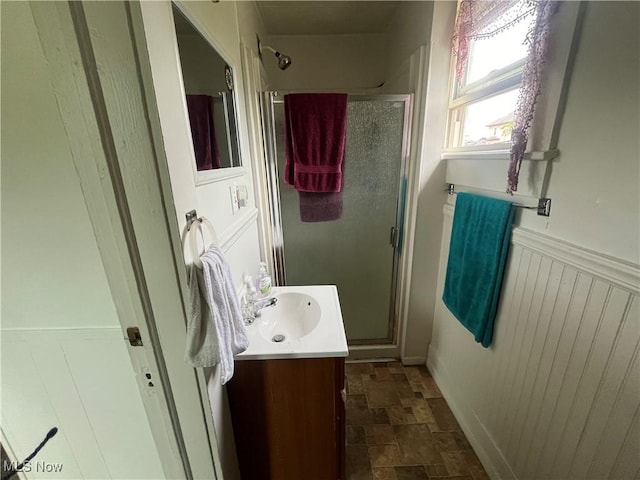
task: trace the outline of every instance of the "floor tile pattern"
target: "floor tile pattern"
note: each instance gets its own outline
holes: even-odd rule
[[[430,479],[489,480],[487,475],[427,369],[422,366],[404,366],[398,362],[384,363],[346,363],[347,396],[346,401],[346,480],[426,480]]]

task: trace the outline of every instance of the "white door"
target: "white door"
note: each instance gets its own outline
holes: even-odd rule
[[[156,133],[162,144],[170,178],[171,198],[177,219],[179,232],[184,235],[186,225],[185,214],[194,209],[214,225],[220,246],[229,264],[236,287],[240,287],[243,273],[253,275],[257,273],[261,255],[258,230],[258,213],[254,202],[252,174],[242,90],[241,59],[235,2],[175,2],[185,18],[178,28],[188,28],[184,22],[192,24],[201,40],[234,69],[234,87],[232,93],[226,92],[228,99],[234,96],[242,165],[203,172],[197,172],[185,97],[186,93],[200,93],[204,90],[186,92],[182,72],[171,2],[140,2],[141,23],[143,30],[145,54],[149,61],[149,71],[146,80],[147,91],[154,94],[146,99],[157,111],[158,121]],[[220,384],[219,370],[212,369],[207,386],[221,461],[225,479],[239,478],[226,392]],[[236,187],[247,188],[247,201],[245,206],[236,209],[231,199]],[[187,262],[192,259],[189,251],[184,255]],[[206,63],[200,63],[201,70],[207,69]]]
[[[216,443],[202,374],[185,364],[184,272],[176,268],[175,255],[178,243],[174,217],[167,215],[163,177],[167,164],[158,163],[140,76],[135,27],[136,5],[125,2],[40,2],[13,4],[2,3],[2,43],[16,48],[3,51],[2,87],[3,91],[3,168],[13,165],[14,178],[3,175],[3,227],[12,231],[3,247],[3,327],[13,331],[3,336],[3,371],[2,410],[3,442],[18,461],[30,452],[31,437],[19,442],[30,421],[22,418],[46,413],[46,434],[54,417],[60,432],[43,448],[51,451],[55,441],[62,442],[64,478],[163,478],[219,478]],[[125,339],[127,327],[138,327],[144,345],[132,346]]]
[[[2,182],[2,223],[3,239],[2,262],[2,431],[14,460],[21,461],[31,453],[53,426],[59,431],[24,470],[25,478],[163,478],[165,473],[143,404],[143,396],[155,396],[152,369],[133,371],[116,306],[107,279],[61,118],[29,3],[2,3]]]
[[[33,451],[52,427],[58,427],[58,432],[23,470],[25,478],[106,479],[157,479],[165,477],[160,457],[147,418],[141,396],[117,319],[114,326],[104,325],[93,327],[80,315],[74,315],[75,307],[85,307],[78,298],[60,284],[53,287],[58,300],[73,306],[65,320],[73,325],[21,327],[2,329],[2,432],[12,460],[22,461]],[[32,275],[30,282],[45,282],[44,276],[54,277],[40,269],[32,268],[27,272]],[[3,280],[9,283],[20,279],[20,275],[3,265]],[[46,300],[34,295],[31,300],[31,308],[47,309]],[[3,309],[12,310],[17,299],[5,297],[3,291]],[[38,320],[62,320],[42,310]],[[3,322],[14,324],[17,316],[3,312]],[[75,277],[77,281],[92,281],[91,275],[85,272]],[[104,299],[109,300],[108,286],[104,283]],[[83,245],[88,255],[95,245]],[[60,248],[51,248],[50,253],[63,254]],[[101,308],[114,310],[106,301]],[[3,464],[3,475],[8,469]]]

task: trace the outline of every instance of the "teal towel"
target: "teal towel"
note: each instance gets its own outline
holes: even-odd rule
[[[487,347],[492,343],[493,327],[498,305],[503,275],[509,248],[514,209],[510,202],[464,193],[459,193],[456,200],[443,298],[444,303],[455,316],[474,336],[476,341]]]

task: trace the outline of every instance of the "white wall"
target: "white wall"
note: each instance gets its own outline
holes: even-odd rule
[[[268,90],[268,83],[265,68],[259,57],[256,35],[262,38],[266,37],[264,22],[260,14],[257,3],[253,1],[238,2],[238,19],[241,41],[241,53],[243,65],[244,93],[248,132],[252,149],[250,153],[252,161],[252,169],[254,184],[255,203],[260,212],[258,219],[258,226],[261,258],[268,265],[273,265],[274,250],[271,235],[271,222],[269,196],[264,180],[267,176],[264,158],[264,140],[260,110],[259,93]]]
[[[262,38],[262,42],[291,57],[292,65],[285,71],[278,69],[275,56],[269,51],[263,52],[263,61],[269,80],[269,85],[272,90],[291,90],[316,92],[329,90],[354,92],[378,87],[384,80],[384,61],[386,57],[386,36],[382,34],[363,34],[361,35],[277,35]]]
[[[444,18],[432,23],[434,9],[441,9],[442,5],[422,1],[418,2],[402,2],[388,28],[388,49],[384,92],[414,94],[410,188],[414,202],[407,205],[408,232],[413,229],[414,239],[408,234],[405,254],[409,263],[408,298],[403,308],[403,344],[400,351],[404,362],[421,364],[425,362],[433,323],[433,314],[436,298],[437,270],[441,232],[441,206],[444,196],[444,164],[440,159],[440,150],[443,143],[448,84],[448,75],[432,75],[431,71],[447,70],[449,63],[448,52],[442,53],[442,48],[450,43],[449,29],[453,18]]]
[[[638,27],[640,6],[637,2],[587,2],[585,21],[568,94],[566,110],[559,137],[560,157],[552,163],[552,171],[546,196],[552,199],[552,212],[549,218],[539,217],[533,212],[523,212],[521,225],[617,258],[640,263],[640,160],[638,137],[640,130],[640,108],[639,31]]]
[[[261,38],[266,37],[266,28],[263,20],[259,12],[257,2],[253,1],[243,1],[237,3],[239,34],[240,32],[241,43],[245,45],[257,53],[257,45],[256,34]]]
[[[415,85],[411,85],[409,73],[411,58],[421,46],[429,44],[431,33],[431,22],[434,4],[430,1],[412,1],[408,2],[401,2],[386,32],[387,42],[387,47],[385,63],[385,82],[384,91],[391,93],[415,93]]]
[[[2,328],[44,328],[120,326],[71,156],[68,142],[48,77],[48,73],[28,4],[3,4],[2,38],[3,42],[2,63],[2,219]]]
[[[519,214],[495,332],[495,343],[488,351],[478,346],[438,299],[436,306],[433,336],[429,352],[429,366],[477,452],[494,478],[635,478],[639,468],[637,450],[640,433],[637,416],[640,337],[638,315],[640,191],[639,102],[639,30],[640,4],[633,2],[587,2],[582,36],[579,43],[558,145],[562,156],[554,161],[547,194],[552,200],[551,217],[545,218],[526,211]],[[438,296],[442,293],[451,218],[445,215]]]

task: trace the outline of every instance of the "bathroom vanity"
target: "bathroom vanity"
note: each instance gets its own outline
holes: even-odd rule
[[[340,480],[344,478],[345,411],[344,400],[344,360],[348,352],[336,286],[311,286],[307,287],[274,287],[273,296],[278,300],[274,306],[265,308],[254,324],[247,327],[250,341],[250,349],[236,357],[234,378],[227,385],[238,459],[243,480],[315,480]]]

